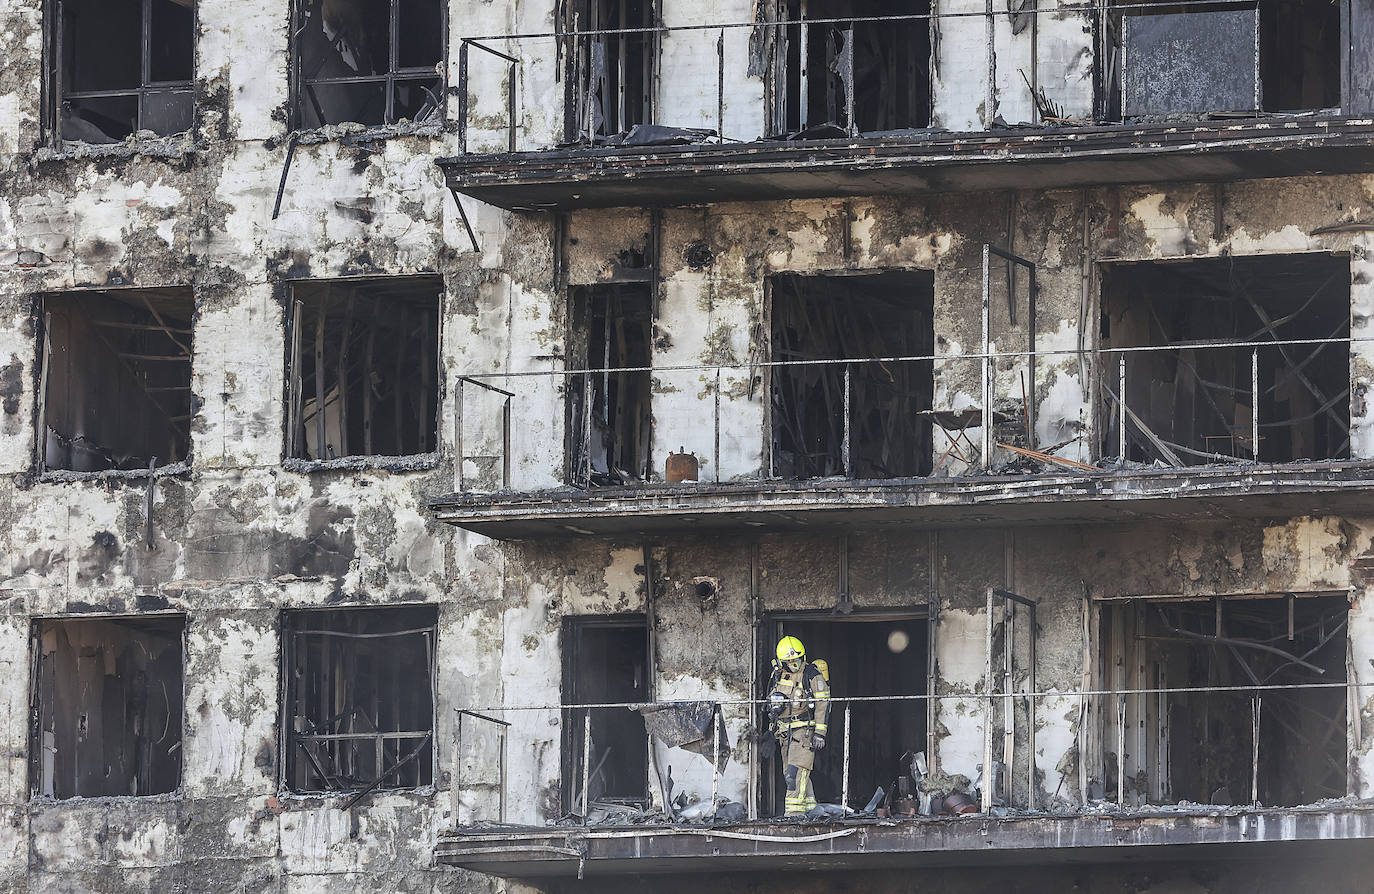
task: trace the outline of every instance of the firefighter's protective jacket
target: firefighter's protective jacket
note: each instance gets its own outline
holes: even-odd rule
[[[776,694],[781,696],[783,708],[777,719],[777,730],[780,737],[795,729],[807,730],[823,736],[827,735],[830,691],[828,683],[820,670],[812,662],[806,662],[800,670],[794,673],[782,671],[770,693],[770,700]]]

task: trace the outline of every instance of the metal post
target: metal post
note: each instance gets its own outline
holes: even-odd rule
[[[992,373],[990,319],[990,246],[984,243],[982,257],[982,275],[983,279],[982,300],[982,421],[982,448],[981,465],[984,470],[989,470],[991,461],[993,412],[992,403]],[[988,0],[989,8],[989,30],[991,27],[991,0]]]
[[[1028,723],[1027,732],[1027,769],[1028,777],[1027,810],[1035,810],[1035,769],[1036,735],[1035,700],[1036,686],[1036,641],[1038,632],[1036,607],[1032,604],[1029,608],[1030,626],[1028,652],[1028,684],[1029,692],[1027,706]]]
[[[1259,419],[1260,405],[1258,348],[1252,351],[1251,383],[1252,387],[1252,416],[1251,425],[1252,447],[1252,457],[1255,461],[1259,461],[1260,437],[1260,424]]]
[[[581,804],[582,821],[584,825],[588,823],[589,805],[590,750],[591,744],[591,708],[586,708],[584,715],[582,785]]]
[[[713,767],[711,817],[714,823],[718,807],[720,752],[720,737],[721,707],[717,704],[713,708],[712,728],[713,750]]]
[[[1127,443],[1126,381],[1127,372],[1126,368],[1127,356],[1122,354],[1119,361],[1118,403],[1120,455],[1123,467],[1127,459],[1128,450]]]
[[[809,45],[808,5],[807,0],[800,0],[800,6],[799,10],[801,22],[799,26],[799,64],[798,130],[805,130],[808,126],[809,68],[810,64]]]
[[[461,826],[461,802],[463,790],[463,782],[462,723],[463,715],[460,710],[457,716],[455,749],[454,790],[455,794],[454,821],[455,826]]]
[[[842,460],[845,476],[852,478],[853,472],[851,454],[851,392],[852,388],[851,365],[846,363],[844,367],[843,421],[842,444]]]
[[[996,71],[994,7],[993,0],[985,0],[985,10],[986,24],[985,35],[988,65],[984,115],[984,129],[991,129],[996,116]]]
[[[458,113],[459,142],[460,154],[467,154],[468,150],[467,136],[469,104],[468,76],[470,44],[466,41],[462,41],[460,45],[459,58],[458,91],[459,106]]]
[[[455,471],[456,489],[460,493],[464,491],[464,450],[463,431],[464,381],[460,376],[457,383],[456,398],[455,431],[456,453],[456,467]],[[468,45],[464,44],[463,49]]]
[[[1259,745],[1260,723],[1262,704],[1262,698],[1257,694],[1252,697],[1252,762],[1251,801],[1252,805],[1259,806],[1258,778],[1259,772]]]
[[[854,24],[851,20],[843,31],[845,43],[840,62],[842,69],[841,82],[846,85],[845,96],[845,102],[846,128],[852,138],[860,135],[855,119],[855,82],[854,78],[855,32]]]
[[[723,123],[724,119],[724,94],[723,83],[725,71],[725,31],[723,27],[719,32],[717,44],[718,77],[717,106],[717,134],[722,140],[724,137]]]
[[[589,488],[591,483],[591,434],[592,412],[592,374],[588,372],[583,372],[583,406],[582,459],[586,467],[586,477],[583,485]]]
[[[714,479],[718,484],[720,480],[720,452],[721,430],[720,405],[721,397],[721,366],[716,366],[714,402],[714,425],[713,458]]]
[[[499,822],[506,823],[506,805],[508,754],[508,727],[501,727],[500,765]]]
[[[1015,731],[1016,725],[1013,675],[1016,605],[1009,601],[1003,601],[1004,647],[1003,694],[1004,743],[1003,756],[1003,764],[1006,775],[1006,807],[1012,807],[1013,775],[1015,760]]]
[[[844,809],[848,809],[849,804],[851,741],[851,704],[847,702],[845,706],[844,721],[842,793],[840,805]]]
[[[511,486],[511,459],[510,455],[511,443],[511,398],[507,397],[504,402],[503,409],[503,469],[502,476],[503,489],[509,490]]]
[[[1124,693],[1118,693],[1117,720],[1117,801],[1118,805],[1125,806],[1125,735],[1126,697]]]
[[[509,69],[508,102],[508,152],[516,152],[516,126],[517,104],[517,82],[518,68],[516,62],[511,62]]]
[[[994,776],[992,765],[993,741],[993,730],[992,725],[994,705],[993,666],[992,638],[993,632],[993,588],[988,588],[986,595],[986,656],[984,684],[984,734],[983,765],[981,789],[981,808],[984,813],[990,812],[992,804],[992,789]]]

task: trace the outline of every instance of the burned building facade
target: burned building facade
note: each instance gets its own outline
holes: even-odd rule
[[[663,890],[1080,890],[1116,894],[1297,889],[1366,890],[1374,811],[1374,415],[1367,397],[1374,375],[1374,10],[1367,0],[1190,4],[599,0],[462,3],[434,0],[2,0],[8,64],[0,79],[0,538],[3,773],[0,890],[24,891]],[[773,644],[788,634],[828,663],[834,707],[814,786],[833,814],[781,823],[781,777],[762,710]]]

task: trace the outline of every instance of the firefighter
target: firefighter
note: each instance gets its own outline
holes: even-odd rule
[[[803,815],[817,805],[810,777],[814,764],[814,752],[825,747],[829,706],[829,684],[818,663],[807,662],[803,643],[795,637],[785,636],[778,642],[768,710],[782,754],[786,785],[785,816]]]

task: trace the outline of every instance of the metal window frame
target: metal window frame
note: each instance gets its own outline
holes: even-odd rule
[[[297,287],[328,282],[348,285],[404,279],[437,278],[439,287],[435,309],[436,315],[435,348],[432,360],[436,391],[433,410],[433,448],[426,453],[442,454],[445,450],[443,443],[444,404],[448,391],[445,363],[445,321],[447,313],[448,282],[440,272],[423,272],[398,274],[290,279],[279,282],[278,299],[282,306],[282,323],[284,328],[283,395],[285,414],[282,438],[283,459],[312,463],[328,463],[327,459],[308,459],[298,455],[304,446],[299,437],[300,417],[305,399],[302,392],[301,317],[306,302],[295,294]],[[342,458],[363,460],[387,454],[356,453]],[[455,437],[461,434],[461,404],[458,411],[459,423],[454,429]],[[472,383],[504,394],[508,393],[469,379]],[[455,453],[461,448],[461,442],[454,444]],[[458,392],[461,399],[462,385],[459,381]],[[425,453],[414,453],[407,456],[423,456]],[[509,468],[504,472],[509,479]]]
[[[50,367],[53,350],[51,342],[51,312],[48,305],[52,299],[85,295],[100,295],[114,292],[129,293],[147,292],[159,288],[155,286],[124,286],[112,288],[55,290],[41,292],[33,298],[30,316],[35,330],[35,365],[36,375],[33,413],[34,431],[32,446],[32,468],[38,475],[58,471],[97,479],[111,471],[140,476],[145,473],[150,483],[158,476],[153,470],[111,470],[88,472],[48,468],[45,448],[48,413],[48,390],[51,372]],[[196,333],[193,325],[189,337],[190,352],[189,359],[193,369],[196,357]],[[182,462],[191,463],[194,455],[194,440],[188,437],[186,458]],[[193,303],[195,297],[192,286],[172,286],[186,289]],[[188,389],[195,394],[193,377]]]
[[[188,716],[186,709],[189,680],[187,654],[189,616],[183,611],[164,612],[160,611],[129,615],[84,614],[78,615],[34,615],[29,618],[29,677],[28,760],[27,796],[30,801],[47,800],[41,793],[42,777],[41,678],[42,639],[44,624],[98,620],[103,621],[145,621],[155,619],[175,619],[180,621],[179,639],[181,654],[181,689],[179,695],[182,705],[179,740],[184,746],[189,732]],[[156,799],[183,792],[186,776],[186,760],[184,754],[179,764],[177,785],[172,793],[121,795],[119,799]],[[83,796],[77,795],[61,801],[80,800]]]
[[[293,0],[290,12],[289,59],[289,85],[292,127],[297,130],[304,129],[303,103],[310,88],[319,85],[382,84],[385,90],[384,123],[372,127],[393,126],[396,122],[394,111],[395,89],[397,82],[419,81],[431,76],[443,82],[443,87],[438,91],[437,122],[448,121],[449,4],[443,0],[433,0],[440,9],[441,54],[436,67],[420,67],[400,68],[398,62],[398,28],[400,0],[388,0],[388,38],[387,71],[383,74],[325,78],[305,77],[301,71],[303,63],[299,38],[306,21],[304,5],[312,0]],[[317,127],[327,127],[341,122],[324,121],[322,115],[316,115],[322,119]]]
[[[438,605],[433,603],[402,603],[384,607],[356,606],[282,610],[279,623],[281,675],[279,693],[278,787],[282,793],[292,795],[344,794],[352,792],[358,795],[349,803],[350,807],[367,792],[376,790],[405,791],[433,787],[439,779],[439,749],[435,741],[438,730],[439,705],[438,692]],[[297,685],[288,670],[296,653],[295,637],[310,634],[351,638],[389,638],[420,635],[427,638],[431,716],[428,730],[375,731],[368,733],[295,733],[290,714]],[[374,739],[378,768],[377,777],[372,784],[358,789],[294,789],[290,777],[288,754],[301,743]],[[424,627],[389,633],[356,635],[336,631],[299,629],[294,622],[296,618],[327,612],[363,612],[432,607],[435,619]],[[424,740],[428,740],[430,747],[430,782],[412,786],[388,785],[386,781],[383,746],[386,741],[419,743],[418,748],[424,748]]]
[[[146,100],[150,94],[183,88],[192,95],[192,129],[196,108],[194,91],[195,77],[195,48],[199,25],[199,0],[193,0],[192,75],[191,80],[153,81],[151,75],[151,25],[153,0],[142,0],[142,23],[140,39],[140,87],[114,90],[69,91],[65,89],[63,74],[63,16],[65,8],[73,0],[46,0],[44,7],[45,44],[49,57],[42,69],[49,98],[44,104],[45,129],[49,134],[52,145],[59,145],[64,140],[61,128],[61,109],[63,102],[69,99],[89,99],[135,97],[137,101],[135,132],[143,130]]]
[[[652,632],[650,611],[600,615],[569,615],[564,617],[559,629],[560,673],[560,698],[571,703],[583,701],[571,697],[575,670],[581,656],[579,633],[588,630],[597,629],[644,630],[646,638],[646,662],[644,672],[647,693],[652,699],[654,690],[653,683],[656,669],[652,643]],[[578,811],[575,795],[587,793],[582,780],[589,769],[587,732],[591,713],[587,711],[560,711],[560,802],[564,811]],[[606,802],[649,806],[653,799],[655,780],[651,778],[651,766],[654,760],[654,740],[650,735],[647,740],[648,759],[642,769],[644,774],[644,798],[602,798]]]

